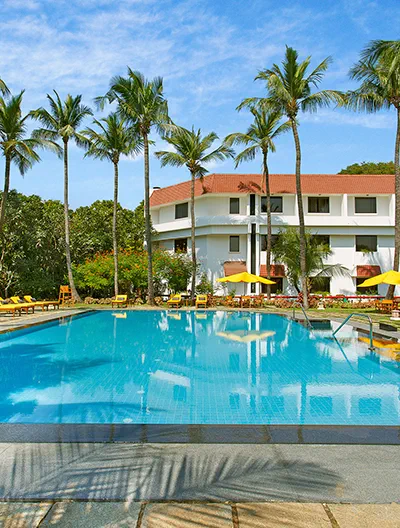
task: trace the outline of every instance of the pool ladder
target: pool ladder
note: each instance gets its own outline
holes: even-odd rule
[[[371,317],[369,315],[362,313],[357,313],[353,312],[348,316],[346,318],[333,333],[333,337],[335,337],[335,334],[350,320],[353,316],[357,316],[367,318],[369,322],[369,338],[370,344],[369,349],[371,350],[375,350],[375,348],[373,345],[373,325]]]
[[[300,307],[303,313],[308,326],[312,329],[312,325],[308,316],[303,306],[300,302],[296,302],[293,304],[293,308],[292,319],[295,320],[295,312],[296,306]]]

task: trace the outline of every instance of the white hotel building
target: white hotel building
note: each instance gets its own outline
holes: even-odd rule
[[[394,175],[345,175],[303,174],[302,187],[306,226],[316,235],[320,236],[330,246],[332,253],[326,264],[343,264],[349,271],[348,275],[328,278],[325,289],[332,294],[355,295],[358,282],[392,268],[394,245]],[[196,251],[201,268],[215,284],[221,294],[226,293],[227,286],[215,282],[217,278],[241,271],[247,271],[266,277],[266,235],[267,231],[265,199],[260,192],[261,174],[209,174],[202,182],[196,181],[195,200],[196,230]],[[157,234],[155,239],[161,248],[172,251],[190,251],[190,181],[167,187],[153,189],[150,201],[152,221]],[[295,190],[295,176],[291,174],[270,174],[272,201],[272,234],[276,235],[287,226],[298,226],[298,214]],[[275,290],[284,293],[294,293],[285,276],[285,268],[276,261],[272,267],[272,276],[276,283]],[[239,284],[236,293],[250,293],[251,286]],[[386,286],[379,286],[378,293],[385,294]]]

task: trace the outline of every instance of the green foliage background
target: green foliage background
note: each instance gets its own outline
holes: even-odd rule
[[[376,174],[374,175],[383,174],[395,174],[395,169],[393,160],[388,162],[366,162],[356,163],[352,164],[341,170],[338,174],[345,174],[349,175],[358,174]]]

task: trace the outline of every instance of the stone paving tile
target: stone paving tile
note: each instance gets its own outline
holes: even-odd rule
[[[169,503],[147,504],[142,521],[141,528],[233,528],[232,517],[232,511],[230,506],[223,504],[207,504]]]
[[[331,528],[331,524],[322,504],[300,503],[248,503],[246,504],[237,504],[239,523],[240,528],[280,528],[284,527],[289,528]]]
[[[46,518],[40,525],[41,527],[78,528],[136,528],[140,507],[140,503],[105,502],[89,502],[85,503],[81,502],[60,502],[55,504]]]
[[[340,528],[400,528],[400,504],[392,503],[394,504],[329,504],[329,508],[334,516]]]
[[[0,528],[35,528],[48,512],[52,505],[51,503],[46,503],[0,503]]]

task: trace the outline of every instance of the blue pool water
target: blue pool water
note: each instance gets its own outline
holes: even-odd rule
[[[131,423],[164,424],[330,424],[400,425],[400,368],[397,347],[388,348],[384,342],[376,352],[369,351],[364,337],[350,327],[343,329],[338,343],[332,340],[332,329],[310,331],[298,323],[277,315],[238,312],[148,311],[102,311],[0,336],[0,422],[19,423]]]

